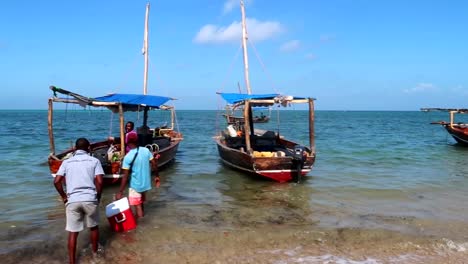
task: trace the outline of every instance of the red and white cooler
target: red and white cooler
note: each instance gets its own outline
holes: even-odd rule
[[[106,206],[106,216],[108,219],[110,226],[113,231],[119,232],[123,232],[131,230],[136,228],[137,224],[136,223],[135,218],[130,207],[127,197],[122,198],[122,199],[115,201],[111,203]]]

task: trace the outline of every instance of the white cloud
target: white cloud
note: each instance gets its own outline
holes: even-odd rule
[[[413,93],[424,92],[428,91],[435,90],[436,86],[431,83],[420,83],[415,86],[415,87],[402,90],[406,93]]]
[[[280,50],[284,52],[290,52],[295,51],[299,49],[301,45],[301,42],[298,40],[292,40],[287,42],[282,45],[281,44]]]
[[[309,60],[313,60],[316,59],[316,55],[312,53],[309,53],[305,55],[305,58]]]
[[[215,44],[235,42],[240,42],[242,33],[241,30],[241,22],[235,21],[226,27],[209,24],[202,27],[196,35],[193,41],[200,44]],[[247,24],[248,39],[254,42],[258,42],[272,38],[281,33],[285,30],[283,25],[281,23],[274,21],[259,21],[253,18],[251,19],[247,18],[246,24]]]

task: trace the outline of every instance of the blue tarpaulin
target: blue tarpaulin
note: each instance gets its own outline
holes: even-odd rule
[[[170,100],[172,100],[172,98],[160,96],[151,95],[131,94],[112,94],[110,95],[94,98],[93,97],[94,101],[109,102],[116,102],[128,105],[142,106],[146,106],[156,108],[158,108]]]
[[[241,102],[248,99],[272,99],[278,96],[280,94],[250,94],[230,93],[219,93],[225,101],[226,100],[229,104],[233,104]]]

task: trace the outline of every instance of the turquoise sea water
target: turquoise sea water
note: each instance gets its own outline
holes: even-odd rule
[[[430,121],[447,120],[445,113],[350,111],[317,111],[315,122],[317,158],[314,168],[303,183],[280,184],[251,177],[225,167],[220,163],[212,136],[225,124],[217,120],[219,111],[178,111],[178,125],[184,136],[175,162],[161,172],[162,186],[151,191],[145,218],[136,231],[125,234],[112,234],[103,215],[101,226],[101,240],[106,250],[106,258],[101,262],[154,263],[293,263],[437,263],[441,258],[453,263],[462,263],[468,255],[468,148],[458,147],[441,126],[430,125]],[[47,111],[0,111],[1,128],[0,157],[0,253],[8,263],[53,262],[60,263],[66,260],[66,239],[63,206],[57,197],[46,162],[50,150],[47,129]],[[117,133],[118,118],[105,111],[70,111],[56,112],[54,127],[58,152],[68,146],[78,137],[85,136],[95,141]],[[281,115],[280,134],[307,144],[307,111],[272,111],[272,120]],[[80,257],[87,264],[86,235],[80,235]],[[105,189],[102,207],[111,201],[115,186]],[[271,122],[260,126],[276,130],[278,125]],[[131,115],[126,118],[137,121],[139,116]],[[157,253],[153,252],[156,244],[161,250]],[[160,116],[162,124],[168,117]],[[161,261],[151,261],[157,255]]]

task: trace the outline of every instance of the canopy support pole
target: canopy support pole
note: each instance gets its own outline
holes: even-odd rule
[[[312,154],[316,155],[315,154],[315,132],[314,121],[315,117],[314,106],[314,100],[311,98],[308,99],[309,111],[309,141]]]
[[[174,107],[171,107],[171,129],[175,129],[175,111]]]
[[[50,146],[50,150],[53,155],[55,155],[55,147],[53,131],[53,101],[54,100],[50,99],[48,101],[48,130]]]
[[[450,127],[453,128],[454,119],[454,115],[456,111],[450,111]]]
[[[125,134],[124,119],[123,108],[122,104],[119,104],[119,112],[120,130],[120,134],[121,154],[122,160],[125,155]]]
[[[250,105],[250,101],[248,100],[245,101],[244,110],[244,133],[246,145],[246,150],[248,154],[252,153],[250,138],[251,138],[251,130],[249,114]]]
[[[147,125],[148,119],[148,115],[149,107],[147,106],[145,106],[144,109],[143,123],[143,127],[145,128],[149,127]]]

